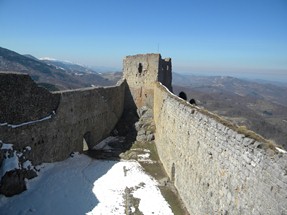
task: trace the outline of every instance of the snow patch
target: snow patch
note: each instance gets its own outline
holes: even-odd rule
[[[287,153],[286,151],[278,147],[275,148],[280,152],[285,154],[286,153]]]
[[[32,169],[33,166],[30,160],[26,160],[28,161],[25,161],[22,165],[23,168],[28,170]]]
[[[151,183],[147,183],[142,187],[133,192],[133,196],[137,198],[140,198],[139,209],[143,214],[166,215],[171,214],[173,214],[168,204],[163,198],[158,187],[154,186],[155,185]]]
[[[150,153],[150,150],[149,149],[145,149],[142,151],[149,153]]]
[[[143,162],[152,162],[150,158],[149,160],[150,156],[150,154],[148,153],[144,153],[146,154],[141,154],[137,155],[138,157],[138,161]]]
[[[19,195],[8,198],[4,196],[0,196],[0,205],[1,211],[5,211],[5,214],[26,214],[32,212],[35,214],[87,214],[92,215],[97,214],[110,214],[125,215],[125,200],[124,196],[126,187],[130,188],[131,194],[135,197],[140,199],[139,210],[144,214],[162,214],[166,215],[173,214],[168,204],[162,196],[155,180],[144,172],[138,162],[134,161],[102,161],[92,159],[85,155],[74,154],[74,156],[64,161],[50,164],[45,164],[36,167],[40,170],[39,176],[27,182],[28,190]],[[135,211],[134,205],[131,205],[131,210]]]
[[[46,60],[53,61],[57,61],[59,60],[49,57],[42,57],[38,59],[41,60]]]
[[[150,156],[150,154],[148,153],[144,153],[146,154],[139,154],[138,157],[144,159],[148,159]]]
[[[61,69],[59,70],[67,71],[62,67],[56,66],[56,69]]]
[[[4,176],[6,172],[16,169],[20,169],[19,160],[16,154],[16,150],[13,155],[9,158],[4,159],[0,170],[0,178],[2,178]]]
[[[144,214],[173,214],[168,204],[164,199],[161,194],[159,189],[157,186],[157,182],[143,171],[139,163],[135,161],[122,161],[117,163],[104,175],[96,181],[94,183],[93,191],[99,200],[99,204],[90,212],[88,213],[89,215],[96,214],[125,214],[125,210],[124,199],[125,188],[127,187],[134,191],[132,193],[134,197],[140,199],[140,205],[139,210]],[[155,200],[156,198],[156,203],[151,203]],[[149,208],[144,208],[147,206]]]
[[[74,73],[74,75],[79,76],[83,76],[85,74],[79,73]]]
[[[25,147],[26,150],[31,151],[31,147],[29,146]]]
[[[150,158],[150,153],[149,152],[151,151],[147,150],[148,151],[150,151],[144,154],[140,154],[136,156],[138,156],[138,161],[141,162],[150,163],[150,164],[155,162],[156,161],[152,161]]]
[[[54,112],[53,110],[53,114],[50,115],[46,117],[42,118],[38,120],[30,121],[19,124],[14,125],[16,124],[1,123],[0,126],[7,126],[13,128],[21,127],[22,126],[36,123],[47,120],[52,118],[52,115],[54,115]]]
[[[22,154],[24,153],[20,152],[15,153],[17,154],[17,157],[22,157],[24,155]]]
[[[2,150],[13,150],[13,144],[8,144],[2,143],[1,151]],[[1,140],[1,142],[2,142],[2,141]]]
[[[7,172],[17,169],[27,169],[29,170],[33,168],[34,167],[31,162],[32,161],[27,160],[24,162],[23,163],[19,162],[19,158],[21,160],[25,159],[22,152],[19,152],[16,150],[13,151],[13,144],[3,144],[1,148],[1,150],[7,150],[5,153],[4,158],[2,162],[2,164],[0,168],[0,180],[6,173]],[[29,146],[28,146],[24,148],[23,152],[25,152],[27,150],[31,151],[31,147]]]

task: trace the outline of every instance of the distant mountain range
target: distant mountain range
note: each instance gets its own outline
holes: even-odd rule
[[[271,84],[266,81],[265,83],[261,83],[253,81],[249,81],[227,76],[206,76],[186,75],[175,73],[173,73],[173,85],[191,88],[198,91],[209,93],[213,92],[214,93],[220,93],[231,92],[238,95],[245,96],[250,96],[257,99],[265,99],[269,101],[287,106],[287,84],[285,87],[273,84]]]
[[[77,64],[65,61],[56,60],[54,59],[44,58],[40,58],[41,61],[46,63],[46,64],[55,66],[58,69],[60,69],[64,71],[68,72],[72,74],[81,75],[88,73],[93,74],[98,74],[97,72],[87,67]]]
[[[61,61],[44,59],[42,60],[38,59],[31,55],[22,55],[10,50],[0,47],[0,72],[13,72],[28,73],[37,84],[44,87],[48,88],[50,90],[60,90],[71,89],[94,86],[107,86],[115,84],[115,80],[103,77],[92,69],[76,64]]]
[[[267,84],[257,83],[230,77],[185,75],[173,73],[173,87],[174,93],[178,95],[180,91],[186,92],[188,99],[194,98],[197,104],[230,120],[239,125],[243,125],[260,134],[267,139],[271,139],[287,148],[287,86],[283,87]]]

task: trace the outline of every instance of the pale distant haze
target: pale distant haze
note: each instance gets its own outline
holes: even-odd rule
[[[48,57],[88,65],[112,67],[121,69],[123,56],[144,53],[161,53],[163,57],[171,57],[173,61],[173,72],[208,75],[224,75],[281,81],[287,81],[287,0],[173,0],[141,0],[87,0],[83,1],[51,0],[0,0],[0,46],[17,52],[21,54],[30,54],[36,57]]]

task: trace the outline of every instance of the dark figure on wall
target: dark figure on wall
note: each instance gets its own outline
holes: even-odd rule
[[[186,95],[183,91],[179,93],[179,97],[185,100],[187,100],[187,96]]]
[[[195,99],[191,98],[193,99],[190,99],[189,103],[193,105],[196,105],[196,103]]]

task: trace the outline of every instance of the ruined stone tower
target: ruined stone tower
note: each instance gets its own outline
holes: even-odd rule
[[[160,54],[138,54],[140,55],[128,56],[123,60],[123,69],[124,67],[123,75],[127,82],[128,88],[126,94],[126,105],[130,107],[134,105],[138,108],[144,105],[149,107],[153,107],[154,93],[154,85],[156,82],[160,82],[166,86],[171,92],[173,90],[171,85],[172,79],[172,67],[170,58],[162,59]]]

